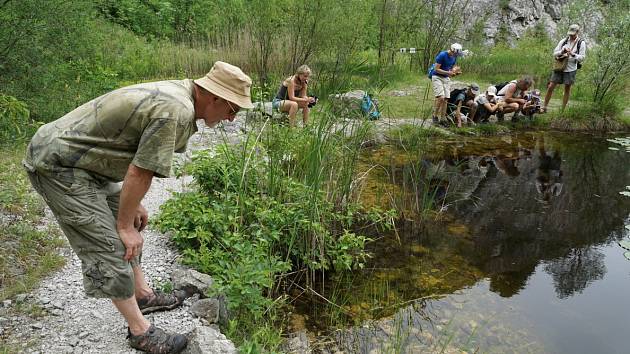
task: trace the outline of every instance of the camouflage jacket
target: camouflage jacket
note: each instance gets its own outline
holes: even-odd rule
[[[157,177],[169,177],[174,152],[184,152],[189,138],[197,131],[194,111],[193,80],[175,80],[140,84],[118,89],[84,104],[57,120],[40,127],[30,142],[23,164],[29,171],[37,171],[71,183],[81,179],[94,179],[113,182],[118,182],[123,180],[130,163],[142,168],[153,171]]]

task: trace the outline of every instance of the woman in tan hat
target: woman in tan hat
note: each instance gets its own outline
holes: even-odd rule
[[[305,126],[308,124],[310,107],[309,109],[308,105],[316,100],[312,97],[308,97],[307,94],[308,80],[311,74],[311,69],[306,65],[301,65],[296,71],[294,75],[284,80],[279,89],[277,94],[272,103],[273,108],[289,114],[289,122],[292,127],[296,125],[295,118],[297,112],[299,108],[302,108],[303,116],[303,123]]]

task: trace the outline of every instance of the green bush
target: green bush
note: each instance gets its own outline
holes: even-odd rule
[[[201,151],[195,155],[191,164],[182,170],[193,175],[197,190],[179,194],[163,205],[157,223],[160,230],[173,232],[173,241],[183,250],[185,262],[201,271],[212,275],[216,280],[214,292],[225,294],[241,328],[242,337],[251,338],[257,327],[269,321],[268,317],[282,302],[275,291],[278,280],[291,271],[309,270],[308,273],[332,270],[341,271],[362,267],[368,255],[364,249],[369,237],[352,232],[359,225],[370,223],[385,228],[392,215],[375,210],[366,210],[342,197],[345,192],[332,192],[331,188],[344,189],[343,177],[331,174],[345,157],[337,154],[353,144],[352,139],[340,140],[320,135],[324,131],[316,127],[298,132],[272,126],[271,131],[261,133],[259,137],[267,145],[251,140],[237,146],[222,145],[213,152]]]
[[[628,51],[630,51],[630,40],[628,37],[628,31],[630,31],[630,4],[626,1],[613,1],[614,5],[611,11],[607,14],[606,19],[600,29],[599,36],[600,45],[593,53],[595,70],[592,71],[590,77],[592,84],[592,102],[597,105],[604,107],[618,105],[627,92],[629,80],[628,76],[630,73],[629,65],[630,61],[627,56]]]
[[[32,125],[29,119],[30,114],[26,104],[11,96],[5,95],[0,93],[0,144],[15,144],[16,141],[22,140],[27,137],[31,130]]]

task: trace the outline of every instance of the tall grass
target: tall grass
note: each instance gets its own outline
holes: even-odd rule
[[[501,44],[491,48],[483,47],[473,49],[473,56],[465,60],[461,61],[461,66],[464,73],[478,79],[488,82],[497,83],[516,79],[523,75],[532,75],[536,82],[535,87],[544,88],[551,72],[552,56],[551,54],[555,44],[545,36],[543,37],[526,36],[518,41],[516,47],[511,47],[507,45]]]
[[[246,344],[245,339],[255,336],[257,329],[272,324],[275,320],[273,314],[284,301],[279,280],[287,278],[289,273],[302,275],[300,283],[310,286],[315,278],[330,270],[347,270],[362,266],[367,256],[364,249],[368,237],[354,232],[355,225],[370,223],[386,227],[392,215],[361,207],[356,201],[355,169],[361,144],[370,132],[361,121],[356,124],[341,122],[332,115],[324,114],[305,129],[297,130],[264,121],[251,130],[244,142],[236,147],[225,143],[213,152],[200,152],[185,170],[192,174],[198,187],[196,191],[179,195],[163,207],[158,223],[161,230],[174,232],[174,240],[184,250],[185,262],[203,272],[213,274],[217,285],[214,291],[226,293],[239,326],[235,334],[237,342]]]

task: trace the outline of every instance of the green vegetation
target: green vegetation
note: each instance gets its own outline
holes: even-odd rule
[[[4,95],[0,93],[0,119],[0,142],[10,142],[19,141],[27,137],[29,122],[29,112],[26,104],[16,99],[15,97]]]
[[[58,230],[51,226],[46,227],[40,224],[43,213],[43,206],[39,197],[31,191],[29,182],[22,170],[20,163],[24,146],[16,148],[0,150],[0,162],[4,167],[0,174],[0,242],[3,246],[0,250],[0,301],[13,297],[17,294],[27,292],[43,277],[63,264],[63,258],[55,250],[63,244]]]
[[[234,318],[229,330],[239,344],[272,351],[280,343],[271,330],[276,319],[276,312],[284,303],[279,287],[282,282],[289,282],[288,273],[299,274],[302,281],[309,285],[318,274],[332,270],[340,271],[363,267],[367,254],[364,249],[369,237],[352,231],[360,227],[390,228],[393,215],[374,209],[365,209],[355,202],[354,175],[360,144],[369,131],[359,126],[349,127],[356,133],[349,138],[334,131],[331,116],[302,131],[269,125],[256,134],[250,134],[247,142],[237,146],[221,145],[213,152],[198,152],[183,172],[193,175],[197,187],[196,191],[179,194],[164,205],[157,226],[163,231],[172,231],[175,243],[183,249],[186,263],[214,277],[217,286],[213,291],[227,295]]]
[[[236,1],[130,0],[80,0],[69,2],[34,0],[0,2],[0,84],[2,97],[10,96],[25,104],[31,116],[19,133],[28,137],[37,125],[32,122],[48,122],[61,116],[78,105],[119,86],[148,80],[202,76],[218,58],[239,65],[254,77],[262,93],[273,94],[281,78],[290,74],[302,63],[308,63],[316,74],[310,89],[324,99],[329,93],[366,88],[382,100],[386,117],[426,117],[431,109],[430,95],[425,94],[429,81],[424,79],[424,72],[439,50],[446,48],[466,9],[452,4],[452,0],[438,6],[432,3],[403,0],[348,1],[343,3],[327,0],[304,4],[296,1],[255,1],[244,3]],[[461,61],[464,75],[457,80],[480,82],[481,86],[513,79],[523,74],[534,74],[538,88],[544,88],[551,64],[550,51],[557,39],[549,39],[540,25],[527,33],[512,47],[498,37],[495,48],[484,47],[480,38],[483,27],[478,20],[464,44],[476,54]],[[628,43],[621,25],[627,4],[618,0],[606,18],[610,24],[599,34],[598,41],[608,43],[602,49],[590,48],[587,61],[579,76],[572,100],[587,100],[594,93],[600,103],[604,91],[620,97],[627,97],[627,80],[612,67],[608,71],[602,58],[625,57],[607,54],[613,49],[623,53]],[[412,96],[393,97],[388,94],[391,90],[404,89],[401,84],[418,88]],[[418,55],[398,54],[397,48],[417,47]],[[571,11],[582,14],[579,9],[590,9],[591,1],[583,0]],[[618,99],[606,99],[605,106],[613,102],[624,102]],[[620,61],[616,61],[617,68],[628,68]],[[346,19],[349,13],[353,14],[351,22]],[[3,121],[0,131],[7,129]],[[510,3],[503,0],[501,8]],[[613,44],[615,37],[621,45]]]

